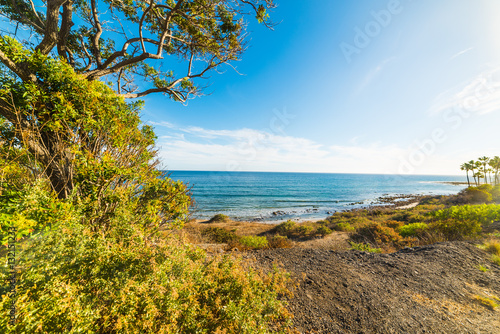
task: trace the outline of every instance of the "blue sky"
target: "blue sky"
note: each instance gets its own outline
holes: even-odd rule
[[[500,2],[493,0],[412,0],[364,0],[350,1],[312,0],[308,1],[276,0],[279,7],[271,14],[273,20],[280,23],[273,32],[253,22],[248,26],[251,32],[248,51],[243,55],[243,60],[234,64],[242,76],[228,67],[223,74],[211,73],[209,95],[191,100],[187,106],[168,100],[165,96],[147,96],[143,120],[154,125],[159,138],[160,154],[164,168],[173,170],[259,171],[436,174],[460,174],[459,166],[462,162],[482,156],[500,155],[498,148],[500,113]]]

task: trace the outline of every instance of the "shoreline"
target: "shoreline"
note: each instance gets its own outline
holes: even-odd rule
[[[272,219],[269,219],[258,217],[247,219],[236,218],[229,216],[230,219],[235,222],[245,223],[259,223],[272,225],[276,225],[289,220],[295,221],[299,223],[324,220],[337,212],[349,212],[361,210],[386,209],[409,209],[417,206],[422,198],[434,195],[412,194],[397,194],[392,196],[384,195],[379,197],[373,202],[369,204],[363,205],[362,202],[355,202],[348,205],[359,205],[359,207],[349,209],[329,211],[324,214],[315,216],[311,211],[311,217],[302,217],[294,215],[295,212],[288,212],[280,210],[274,211],[276,218]],[[211,217],[207,219],[203,218],[194,218],[190,219],[191,222],[200,223],[208,223]]]

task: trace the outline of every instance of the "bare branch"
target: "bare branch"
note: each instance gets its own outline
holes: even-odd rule
[[[73,25],[72,19],[73,9],[73,0],[68,0],[63,6],[63,10],[62,19],[57,46],[58,54],[62,57],[69,61],[70,65],[74,66],[74,60],[72,56],[71,52],[67,46],[67,42],[71,29]]]
[[[97,13],[97,9],[96,0],[91,0],[92,15],[94,23],[94,26],[97,31],[93,39],[92,39],[94,58],[95,56],[96,62],[98,67],[101,67],[102,63],[101,53],[99,45],[99,41],[102,33],[103,32],[102,27],[100,23],[99,18]]]
[[[58,25],[59,7],[64,4],[68,0],[47,0],[47,16],[46,23],[44,31],[44,36],[40,44],[35,49],[43,54],[47,54],[53,49],[56,44],[58,40]]]

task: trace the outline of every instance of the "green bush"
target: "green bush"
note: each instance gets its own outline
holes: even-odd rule
[[[243,236],[239,239],[239,243],[246,247],[246,248],[255,249],[260,249],[267,248],[268,246],[268,241],[266,237],[260,236]]]
[[[221,214],[217,214],[211,218],[208,222],[211,223],[221,223],[230,221],[230,219],[227,215]]]
[[[238,236],[233,232],[223,228],[217,227],[210,227],[205,229],[201,232],[202,236],[207,237],[210,242],[219,243],[228,243],[230,242],[238,239]]]
[[[319,227],[316,232],[317,233],[323,236],[324,236],[328,235],[332,233],[332,230],[326,226],[323,225]]]
[[[356,230],[356,233],[351,237],[355,240],[365,240],[380,246],[384,245],[389,247],[393,247],[397,249],[403,247],[406,243],[402,236],[398,234],[395,230],[389,227],[380,225],[379,223],[371,223],[360,228]]]
[[[311,226],[305,225],[301,225],[296,228],[297,233],[298,233],[302,236],[307,236],[311,234],[314,230],[315,229]]]
[[[492,200],[497,203],[500,202],[500,185],[495,185],[497,186],[494,186],[490,193],[491,193],[492,196]]]
[[[350,223],[345,222],[343,223],[339,223],[336,225],[335,225],[334,229],[338,231],[353,231],[356,229],[349,224]]]
[[[398,228],[398,231],[401,236],[405,237],[414,236],[418,236],[421,231],[426,231],[429,227],[427,224],[423,223],[413,223],[411,224],[405,225]]]
[[[0,333],[216,333],[267,333],[276,332],[271,327],[286,319],[287,313],[283,303],[278,300],[278,295],[286,292],[287,276],[277,270],[269,274],[258,273],[250,269],[243,269],[239,262],[228,257],[216,258],[207,258],[203,250],[187,247],[175,240],[151,240],[128,223],[104,234],[92,232],[87,226],[74,225],[58,228],[40,237],[31,240],[20,256],[17,292],[17,321],[14,327],[8,325],[8,317],[0,317]],[[6,293],[8,287],[4,283],[1,287],[0,311],[7,314],[11,301]],[[3,266],[0,276],[1,282],[8,282],[8,271]]]
[[[487,189],[483,189],[471,187],[466,190],[466,192],[467,198],[469,202],[474,204],[485,203],[491,202],[493,200],[492,196]]]
[[[381,253],[381,249],[379,248],[373,248],[368,244],[361,243],[349,242],[351,246],[351,249],[365,252],[380,253]]]
[[[291,232],[296,228],[297,223],[293,221],[289,220],[285,222],[283,222],[281,223],[274,228],[275,231],[280,234],[286,235]]]
[[[292,241],[291,241],[285,236],[277,235],[275,235],[271,237],[268,237],[268,246],[271,248],[291,248],[293,245]]]
[[[500,205],[490,204],[484,204],[480,205],[472,205],[454,206],[446,209],[433,212],[429,215],[435,220],[428,226],[433,229],[443,234],[450,240],[469,238],[476,237],[482,230],[482,226],[488,226],[493,222],[500,219]]]
[[[430,216],[438,220],[446,220],[450,219],[457,220],[463,222],[476,222],[483,226],[488,226],[495,221],[500,220],[500,205],[492,204],[484,204],[480,205],[472,205],[454,206],[447,209],[441,210],[436,211],[431,213]]]

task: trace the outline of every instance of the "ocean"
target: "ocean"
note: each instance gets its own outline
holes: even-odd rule
[[[440,195],[454,194],[465,188],[465,185],[453,185],[445,182],[465,182],[465,176],[392,175],[303,173],[249,172],[180,171],[170,171],[170,178],[187,183],[192,189],[195,205],[192,209],[192,218],[207,219],[219,213],[225,214],[236,220],[282,221],[288,219],[324,219],[333,212],[368,206],[375,203],[377,199],[384,196],[407,195],[425,195],[429,194]]]

